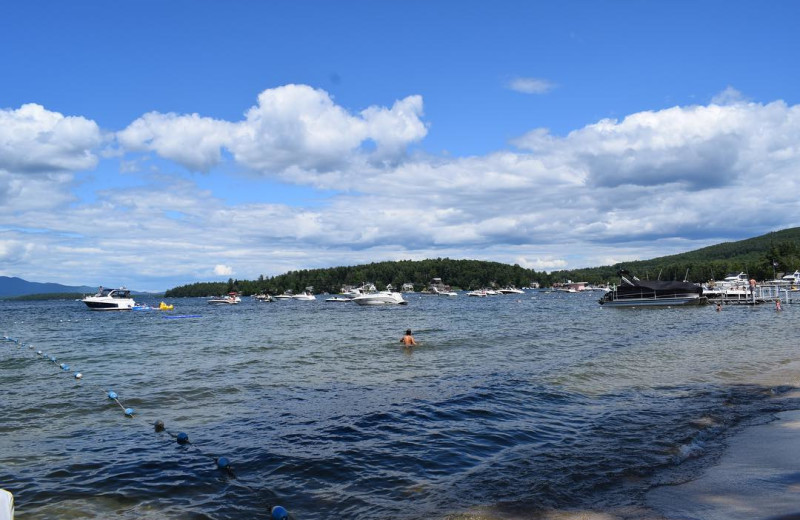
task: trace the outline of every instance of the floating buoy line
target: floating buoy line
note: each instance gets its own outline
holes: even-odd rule
[[[202,455],[212,459],[217,469],[231,479],[236,479],[231,460],[225,456],[218,456],[206,453],[198,446],[190,441],[188,434],[184,432],[173,432],[166,429],[165,423],[161,420],[157,420],[152,423],[155,433],[159,434],[163,433],[171,436],[178,445],[193,449]],[[57,357],[45,353],[41,350],[35,350],[34,344],[22,342],[18,339],[3,335],[3,341],[16,344],[20,348],[26,347],[38,357],[55,365],[63,372],[72,372],[72,377],[76,380],[82,380],[84,376],[81,372],[73,369],[65,362],[60,363]],[[125,417],[140,419],[134,408],[125,406],[116,392],[110,389],[106,390],[96,385],[90,385],[105,392],[108,400],[114,402],[122,411]],[[270,507],[270,517],[274,520],[289,520],[291,516],[285,508],[279,505]],[[195,315],[174,316],[173,318],[190,318],[201,317]],[[255,493],[255,490],[240,482],[239,484]]]

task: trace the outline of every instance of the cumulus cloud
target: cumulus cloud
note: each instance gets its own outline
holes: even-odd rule
[[[233,274],[233,269],[229,266],[221,264],[216,264],[213,270],[214,275],[219,276],[229,276]]]
[[[149,113],[138,119],[117,135],[121,145],[130,151],[152,151],[196,171],[206,171],[220,162],[222,148],[229,150],[241,165],[266,174],[286,174],[292,177],[308,172],[332,172],[368,160],[392,160],[403,154],[408,145],[422,139],[428,131],[422,120],[422,100],[420,96],[410,96],[397,102],[390,108],[371,106],[354,115],[335,103],[327,92],[304,85],[288,85],[263,91],[258,97],[258,104],[247,110],[244,120],[236,122],[221,121],[195,115]],[[363,144],[374,142],[374,151],[365,150]]]
[[[526,94],[544,94],[549,92],[555,88],[556,84],[546,79],[518,77],[511,80],[506,86],[511,90]]]
[[[71,171],[95,168],[97,158],[92,151],[102,143],[102,135],[96,123],[83,117],[65,116],[59,113],[46,110],[43,106],[36,104],[26,104],[15,110],[0,109],[0,170],[16,173],[31,173]]]
[[[0,205],[5,259],[26,264],[30,272],[85,284],[94,280],[67,280],[77,272],[103,272],[130,286],[131,266],[158,289],[214,276],[253,278],[294,269],[344,265],[388,259],[442,257],[491,259],[546,270],[606,264],[615,259],[648,258],[800,224],[800,166],[800,108],[780,101],[764,104],[743,101],[639,112],[618,120],[605,119],[559,136],[537,127],[514,141],[515,148],[473,157],[405,156],[405,146],[425,137],[421,99],[412,95],[387,107],[370,107],[354,114],[335,104],[328,94],[302,85],[266,90],[240,122],[220,121],[196,115],[146,114],[117,135],[125,149],[155,153],[201,171],[213,169],[222,160],[221,149],[242,166],[311,187],[335,190],[309,206],[267,203],[228,204],[194,177],[140,175],[147,185],[97,191],[94,199],[58,212],[35,210],[50,179],[66,197],[69,178],[0,173],[0,189],[18,205]],[[260,178],[236,179],[244,187],[258,194]]]
[[[128,151],[154,151],[163,157],[182,164],[192,170],[205,172],[220,162],[222,146],[228,141],[231,127],[229,123],[199,116],[198,114],[182,115],[151,112],[136,120],[125,129],[117,133],[118,142]]]

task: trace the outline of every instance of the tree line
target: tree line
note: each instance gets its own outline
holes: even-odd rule
[[[438,258],[418,261],[409,260],[380,262],[363,265],[292,271],[273,277],[260,276],[257,280],[238,280],[230,279],[226,282],[202,282],[177,287],[167,291],[164,297],[209,296],[235,291],[245,295],[264,293],[279,294],[288,290],[299,292],[310,286],[316,292],[338,293],[343,286],[359,286],[365,282],[374,283],[378,289],[383,289],[390,283],[397,291],[406,283],[413,284],[415,292],[427,287],[433,278],[440,278],[454,289],[476,289],[484,287],[513,285],[518,287],[527,286],[538,279],[541,273],[515,265],[475,260],[455,260],[447,258]]]
[[[257,280],[240,280],[230,279],[226,282],[202,282],[177,287],[167,291],[164,297],[198,297],[219,295],[235,291],[247,296],[260,293],[279,294],[289,290],[298,292],[312,286],[314,292],[338,293],[344,285],[358,286],[365,282],[372,282],[381,290],[389,283],[397,290],[407,283],[412,283],[416,292],[425,288],[433,278],[440,278],[454,289],[469,290],[494,286],[501,287],[511,285],[522,287],[537,283],[544,288],[570,280],[599,284],[616,283],[619,269],[627,269],[641,279],[686,280],[698,283],[722,279],[729,274],[747,273],[749,277],[759,280],[767,280],[786,272],[790,273],[800,268],[800,228],[792,228],[745,240],[724,243],[685,253],[646,260],[620,263],[609,266],[546,272],[496,262],[442,258],[414,261],[410,260],[372,263],[363,265],[292,271],[273,277],[260,276]]]

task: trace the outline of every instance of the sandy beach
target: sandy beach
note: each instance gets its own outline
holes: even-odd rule
[[[725,452],[718,463],[708,468],[698,479],[676,486],[665,486],[654,489],[648,495],[649,505],[670,520],[747,520],[760,519],[781,520],[800,519],[800,411],[789,411],[776,414],[776,419],[769,423],[747,428],[730,438]],[[785,399],[800,399],[800,393],[796,391],[780,398]]]

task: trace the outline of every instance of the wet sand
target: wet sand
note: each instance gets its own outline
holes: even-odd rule
[[[800,410],[777,413],[776,420],[766,424],[747,428],[729,440],[728,447],[718,463],[710,467],[697,479],[680,485],[659,487],[648,493],[648,502],[651,507],[670,520],[800,520]],[[799,395],[795,394],[788,397],[798,399]]]
[[[775,420],[766,424],[748,427],[730,438],[726,449],[719,461],[705,470],[697,479],[678,485],[657,487],[648,492],[646,507],[611,511],[555,511],[528,516],[505,516],[490,510],[476,510],[446,517],[449,520],[513,520],[533,518],[540,520],[800,520],[800,409],[775,414]],[[779,399],[792,399],[800,401],[800,389],[784,395]]]

